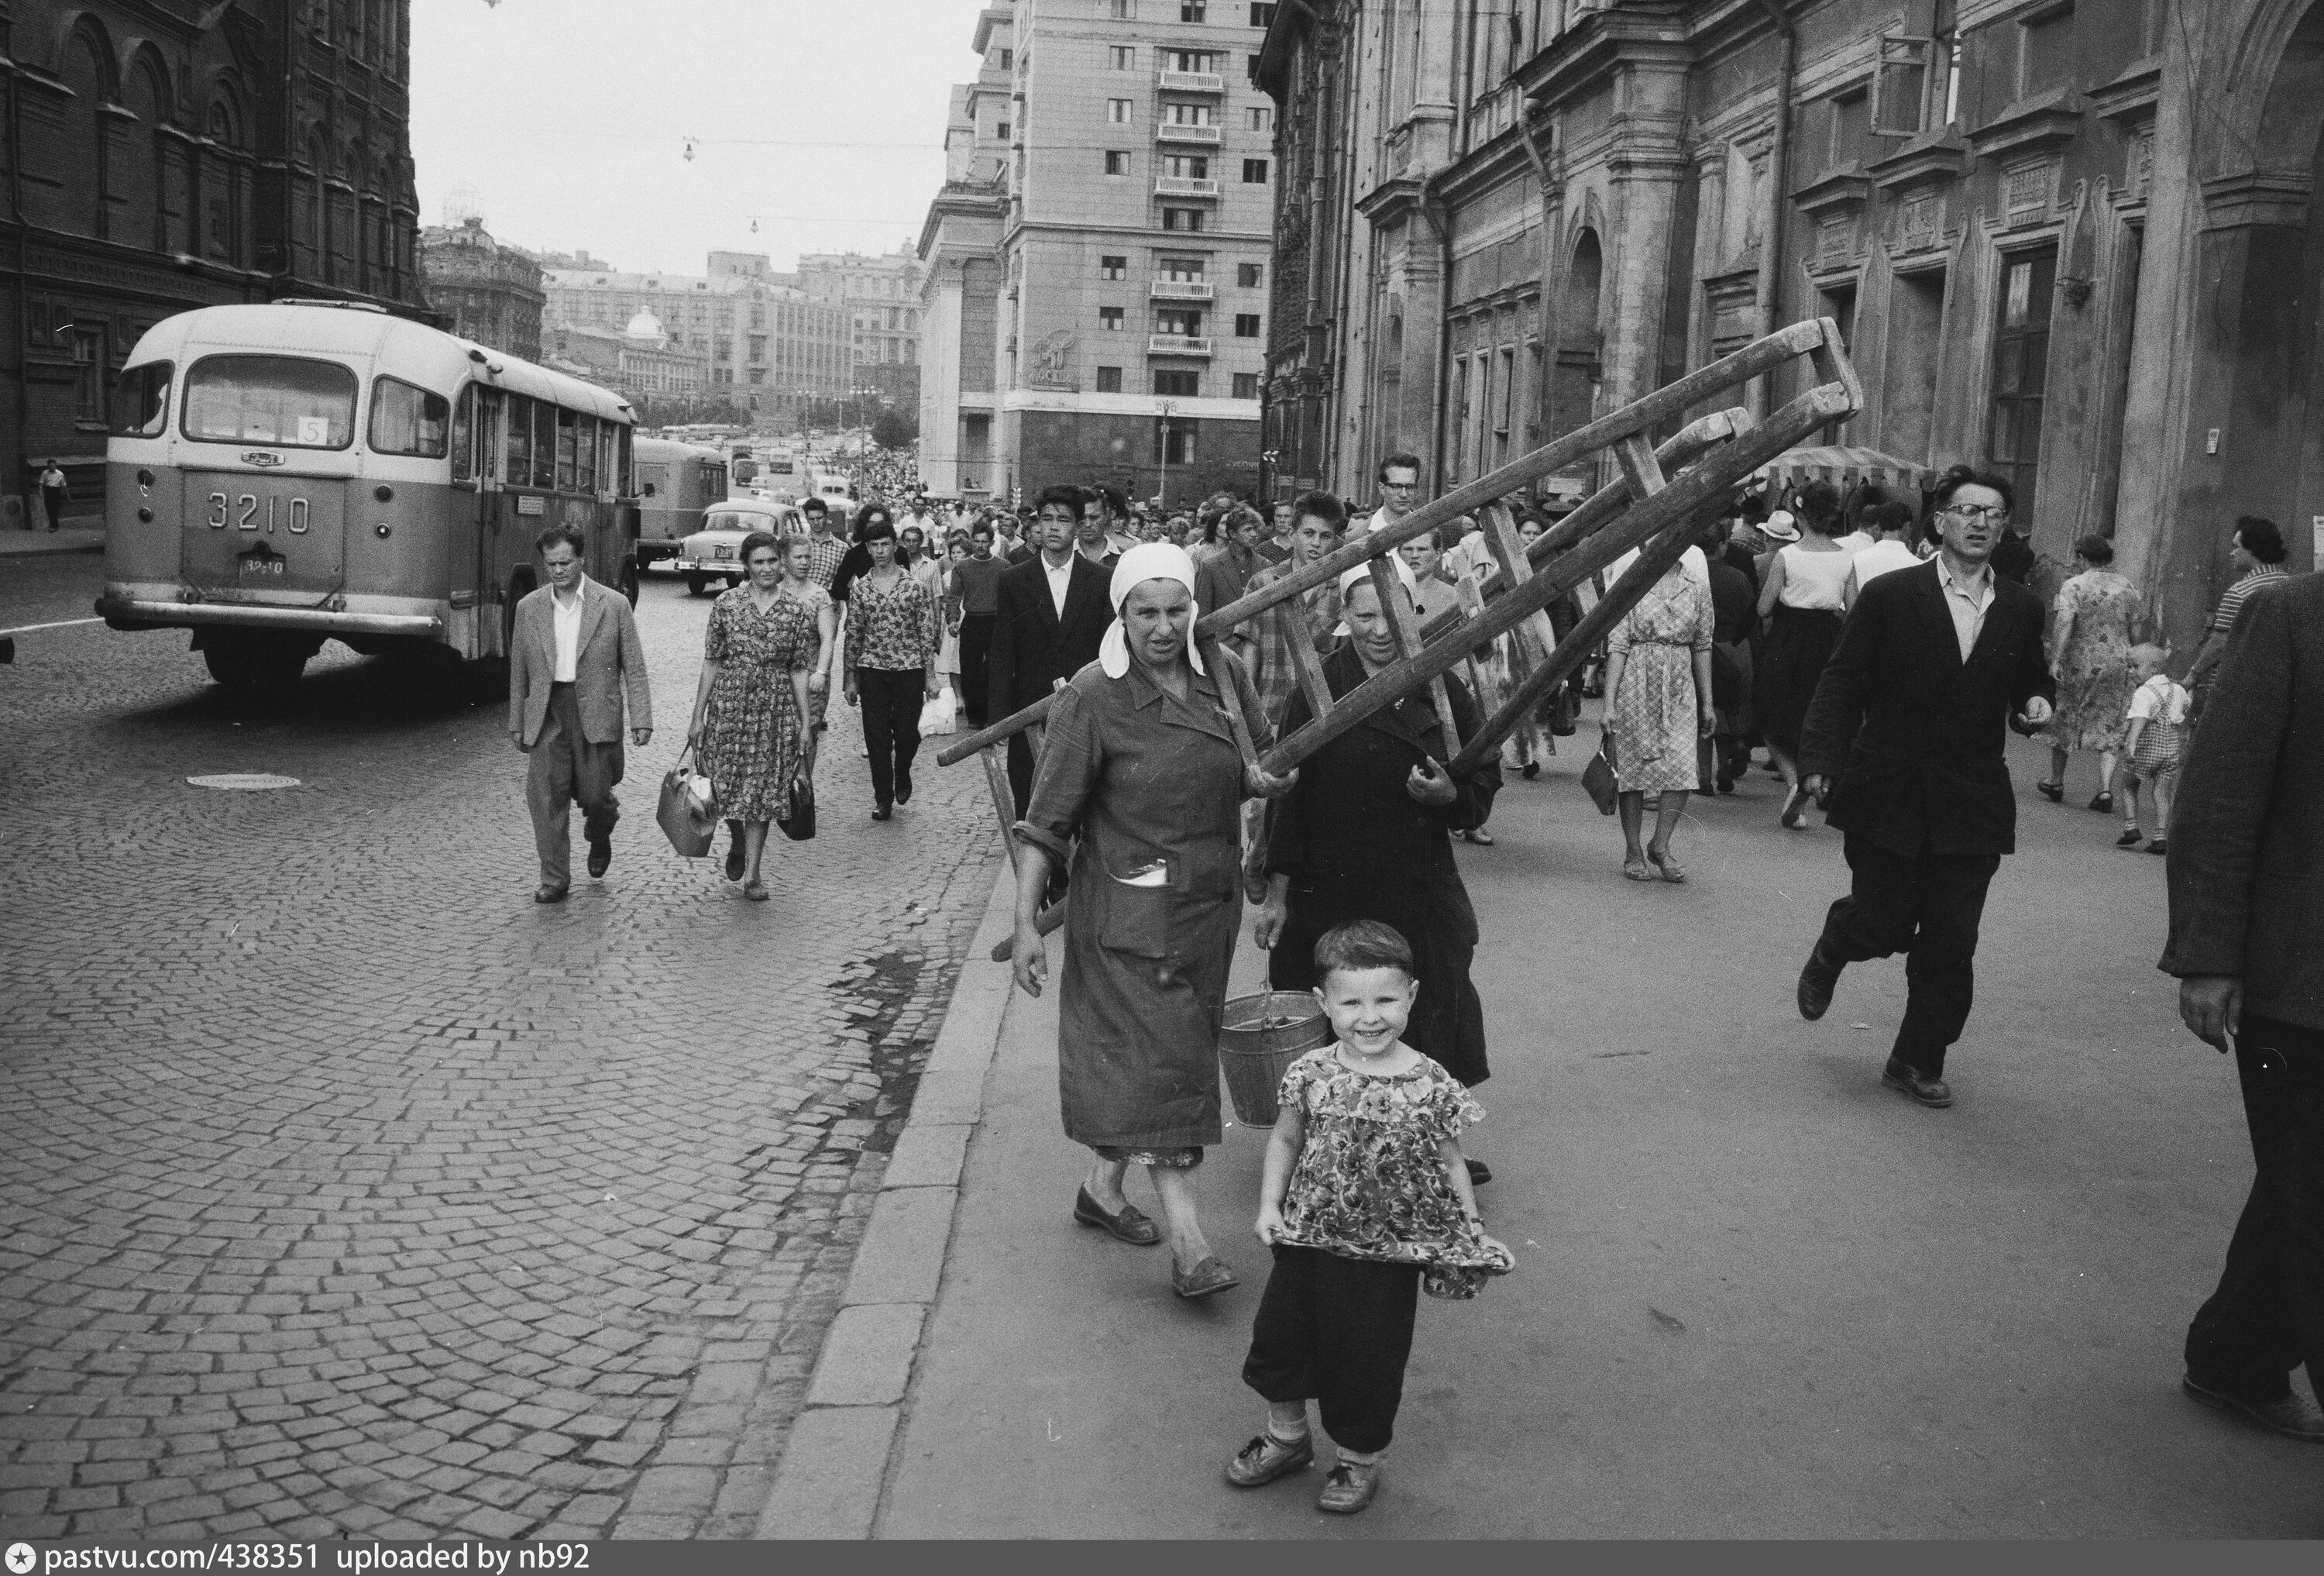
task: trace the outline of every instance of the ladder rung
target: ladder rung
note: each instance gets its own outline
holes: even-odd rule
[[[1658,460],[1650,439],[1643,433],[1634,433],[1617,441],[1614,447],[1617,460],[1635,498],[1642,500],[1662,491],[1666,484]]]
[[[1286,642],[1292,654],[1294,673],[1314,716],[1325,715],[1333,703],[1307,621],[1304,604],[1296,601],[1281,604],[1271,610],[1272,616],[1286,622]],[[1279,725],[1279,719],[1269,718],[1270,725]]]

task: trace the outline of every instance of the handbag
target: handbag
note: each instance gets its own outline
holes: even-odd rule
[[[1602,816],[1611,816],[1616,813],[1619,790],[1618,775],[1614,761],[1614,741],[1608,736],[1601,742],[1582,773],[1582,786]]]
[[[720,817],[714,785],[708,778],[688,770],[691,750],[689,746],[662,780],[657,811],[657,821],[677,853],[684,858],[700,858],[709,852]]]
[[[949,685],[945,685],[936,696],[928,698],[924,704],[918,722],[918,732],[923,738],[952,733],[955,728],[957,699]]]
[[[802,775],[794,778],[777,818],[777,825],[790,840],[802,841],[813,838],[816,834],[816,801],[811,779]]]

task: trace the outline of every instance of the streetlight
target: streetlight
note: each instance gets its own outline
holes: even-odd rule
[[[1158,506],[1167,516],[1167,496],[1170,419],[1175,412],[1175,402],[1166,400],[1157,403],[1160,420],[1159,445],[1160,473],[1157,493]]]

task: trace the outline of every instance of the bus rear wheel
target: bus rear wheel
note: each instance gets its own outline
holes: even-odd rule
[[[204,663],[213,680],[226,687],[245,692],[286,689],[296,684],[313,651],[304,641],[270,638],[263,634],[227,634],[222,631],[204,645]]]

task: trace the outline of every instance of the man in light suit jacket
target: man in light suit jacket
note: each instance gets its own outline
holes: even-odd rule
[[[1936,521],[1943,548],[1935,561],[1881,576],[1862,590],[1821,676],[1804,721],[1800,760],[1804,786],[1842,832],[1852,890],[1831,905],[1821,936],[1797,982],[1797,1006],[1806,1019],[1821,1018],[1846,964],[1907,953],[1908,1002],[1882,1083],[1932,1109],[1952,1103],[1942,1074],[1948,1048],[1960,1037],[1973,1004],[1973,962],[1986,893],[2002,856],[2014,852],[2015,800],[2004,754],[2009,719],[2030,728],[2048,723],[2056,691],[2042,643],[2043,608],[2034,594],[1994,572],[1990,558],[2008,522],[2014,497],[2006,480],[1958,466],[1938,488]]]
[[[989,661],[989,722],[997,722],[1050,694],[1056,680],[1069,680],[1096,657],[1113,616],[1110,594],[1111,574],[1075,549],[1075,537],[1083,517],[1083,493],[1074,486],[1052,486],[1038,495],[1032,539],[1038,551],[1001,573]],[[1028,734],[1020,731],[1009,741],[1008,770],[1018,816],[1023,816],[1029,798],[1036,763]]]
[[[602,878],[611,862],[611,834],[620,816],[613,790],[623,774],[622,714],[626,696],[632,740],[641,748],[652,736],[651,706],[646,666],[632,609],[623,594],[587,578],[581,567],[583,537],[570,526],[556,525],[540,531],[535,545],[549,583],[526,595],[517,605],[510,653],[510,728],[517,747],[530,755],[526,796],[536,834],[541,875],[533,900],[544,904],[564,900],[569,886],[569,804],[578,803],[584,811],[589,875]]]
[[[2236,1059],[2256,1173],[2216,1292],[2196,1314],[2186,1338],[2184,1387],[2197,1398],[2292,1438],[2324,1443],[2324,1411],[2291,1389],[2290,1371],[2305,1363],[2311,1389],[2324,1399],[2324,577],[2311,574],[2278,581],[2250,595],[2229,636],[2210,702],[2187,756],[2168,836],[2169,940],[2159,967],[2180,979],[2181,1017],[2193,1033]]]

